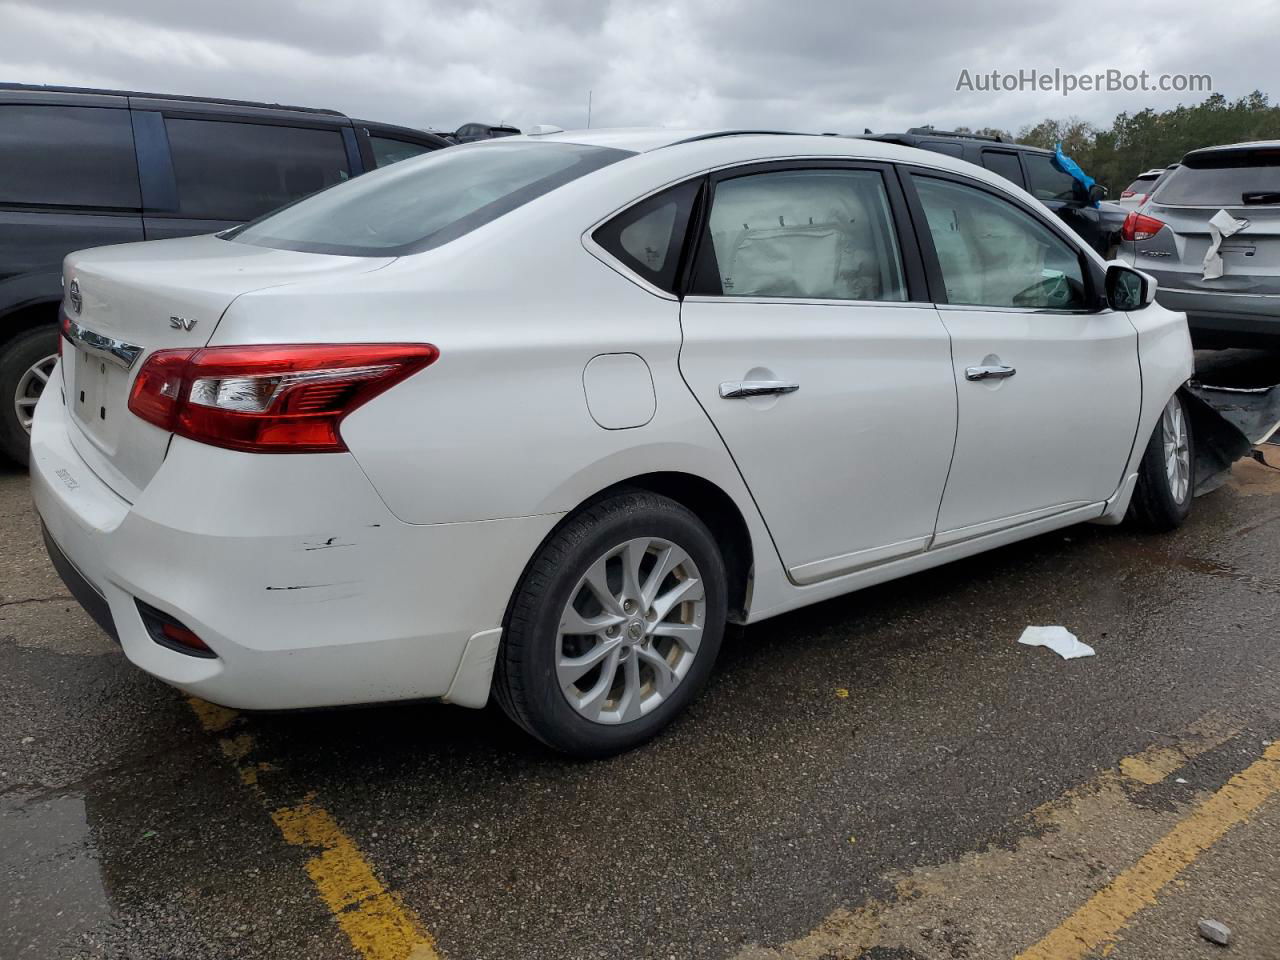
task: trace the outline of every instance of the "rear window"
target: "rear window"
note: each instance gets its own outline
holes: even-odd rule
[[[1280,204],[1280,150],[1240,150],[1207,155],[1202,157],[1188,156],[1184,164],[1170,173],[1158,190],[1156,200],[1163,205],[1207,206],[1220,207],[1253,204]]]
[[[0,107],[0,203],[25,205],[139,209],[140,193],[129,112],[123,109],[36,105],[4,105]]]
[[[188,218],[246,221],[350,177],[342,135],[337,129],[320,129],[227,121],[168,118],[166,125],[180,201],[179,214]]]
[[[377,170],[224,235],[241,242],[282,249],[353,256],[396,256],[439,247],[573,180],[632,155],[629,151],[560,142],[496,142],[446,149]]]

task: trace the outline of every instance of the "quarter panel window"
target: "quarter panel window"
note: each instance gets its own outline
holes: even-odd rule
[[[140,195],[129,110],[121,109],[17,104],[0,106],[0,203],[139,209]]]
[[[648,198],[613,218],[594,232],[593,239],[635,273],[667,292],[674,292],[682,249],[685,241],[690,214],[702,181],[697,179],[674,187]]]
[[[716,264],[714,271],[699,267],[699,288],[717,285],[722,296],[852,300],[906,301],[907,293],[903,268],[883,177],[878,171],[846,169],[795,169],[749,175],[723,181],[716,187],[709,218],[710,249]]]
[[[350,178],[342,136],[337,129],[319,129],[215,120],[167,118],[166,127],[178,190],[181,216],[200,219],[250,220],[279,207]]]
[[[913,175],[942,273],[948,302],[957,304],[1034,309],[1086,310],[1087,297],[1080,252],[1022,209],[983,190],[935,178]]]

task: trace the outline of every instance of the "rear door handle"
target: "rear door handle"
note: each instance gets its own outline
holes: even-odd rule
[[[775,380],[758,380],[754,381],[736,381],[722,382],[719,387],[719,393],[721,397],[727,399],[788,394],[796,392],[799,388],[798,383]]]
[[[1014,376],[1017,370],[1013,367],[1004,365],[980,365],[966,368],[965,374],[967,381],[979,381],[995,379],[1006,379]]]

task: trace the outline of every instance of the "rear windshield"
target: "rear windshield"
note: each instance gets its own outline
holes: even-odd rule
[[[1186,163],[1168,174],[1160,186],[1155,200],[1162,205],[1209,206],[1220,207],[1259,204],[1280,204],[1280,150],[1241,150],[1211,154],[1203,157],[1189,156]]]
[[[397,256],[435,248],[500,217],[522,205],[584,175],[632,155],[625,150],[558,142],[524,142],[510,143],[490,142],[475,146],[453,147],[404,161],[335,186],[222,235],[226,239],[280,249],[353,256]]]
[[[1147,192],[1157,178],[1155,175],[1151,175],[1138,178],[1129,185],[1124,192],[1126,194],[1139,194]]]

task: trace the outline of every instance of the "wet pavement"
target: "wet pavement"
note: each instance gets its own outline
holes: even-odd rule
[[[1196,920],[1210,916],[1233,928],[1232,956],[1280,959],[1280,568],[1280,470],[1247,461],[1170,536],[1083,525],[733,632],[707,691],[670,732],[648,747],[603,763],[568,762],[529,742],[492,709],[481,712],[427,705],[270,716],[198,713],[184,696],[134,670],[70,599],[45,560],[22,472],[0,466],[0,957],[426,958],[851,958],[957,960],[1002,957],[1202,958],[1222,951],[1197,936]],[[1071,662],[1014,642],[1027,624],[1064,624],[1098,652]],[[385,927],[358,919],[364,901],[411,919],[423,942],[406,954]],[[362,869],[378,890],[343,901],[340,880]],[[331,825],[335,840],[297,828],[303,816]],[[1147,901],[1134,890],[1161,879]]]

